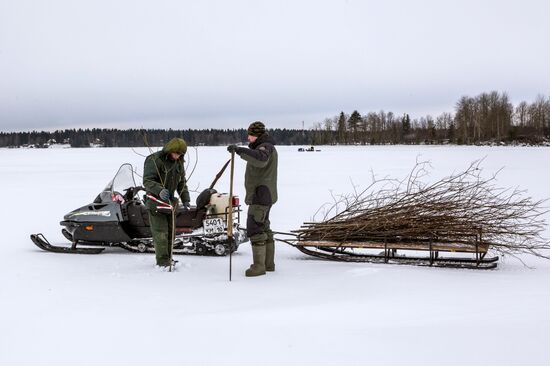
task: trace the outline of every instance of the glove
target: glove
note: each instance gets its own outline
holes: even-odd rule
[[[170,198],[170,192],[165,188],[160,191],[159,196],[163,201],[168,201]]]
[[[182,202],[182,206],[185,210],[189,210],[190,208],[190,202],[184,201],[186,202]]]
[[[227,146],[227,151],[231,153],[236,152],[238,151],[238,147],[234,144]]]

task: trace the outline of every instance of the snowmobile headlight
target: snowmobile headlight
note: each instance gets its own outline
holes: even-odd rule
[[[85,225],[85,230],[88,231],[93,231],[93,225],[87,225],[86,227]]]

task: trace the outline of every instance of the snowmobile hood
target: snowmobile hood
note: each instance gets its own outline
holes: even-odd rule
[[[115,202],[111,202],[109,203],[96,204],[92,203],[84,206],[70,212],[64,216],[64,221],[81,222],[117,222],[121,220],[122,216],[119,203]]]

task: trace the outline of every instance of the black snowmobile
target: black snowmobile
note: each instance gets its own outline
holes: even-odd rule
[[[145,195],[144,188],[135,184],[134,173],[131,164],[123,164],[112,180],[93,202],[68,213],[60,223],[63,227],[62,234],[73,244],[69,247],[51,245],[43,234],[32,234],[31,239],[36,246],[46,251],[62,253],[99,254],[107,247],[120,247],[130,251],[142,253],[149,252],[154,253],[154,247],[151,235],[148,212],[144,203]],[[197,197],[196,205],[188,209],[182,206],[176,207],[176,232],[173,254],[225,255],[238,249],[239,244],[246,241],[246,230],[240,227],[240,208],[238,196],[232,196],[232,209],[230,214],[229,194],[221,194],[210,188],[205,190]],[[233,231],[232,240],[228,237],[227,226],[229,215],[233,217]],[[173,209],[170,205],[158,199],[158,209]],[[152,195],[145,198],[156,200]]]

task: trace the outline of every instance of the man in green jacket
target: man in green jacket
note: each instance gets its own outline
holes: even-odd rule
[[[273,233],[270,228],[269,214],[272,206],[277,200],[277,174],[278,156],[273,138],[266,133],[265,125],[261,121],[256,121],[249,126],[248,131],[249,148],[239,147],[235,145],[231,145],[227,148],[229,152],[234,152],[247,162],[245,176],[245,185],[246,193],[245,202],[248,206],[247,229],[247,235],[251,240],[253,255],[253,263],[245,273],[247,277],[265,275],[266,271],[275,271],[274,254],[275,250],[274,245]]]
[[[143,185],[146,190],[146,197],[145,201],[149,214],[150,226],[154,242],[157,266],[168,267],[172,265],[172,244],[174,237],[173,211],[170,206],[177,208],[178,200],[173,196],[176,190],[184,207],[189,207],[190,197],[186,182],[183,160],[187,147],[186,142],[180,138],[174,138],[166,144],[162,150],[152,154],[147,157],[144,164]]]

